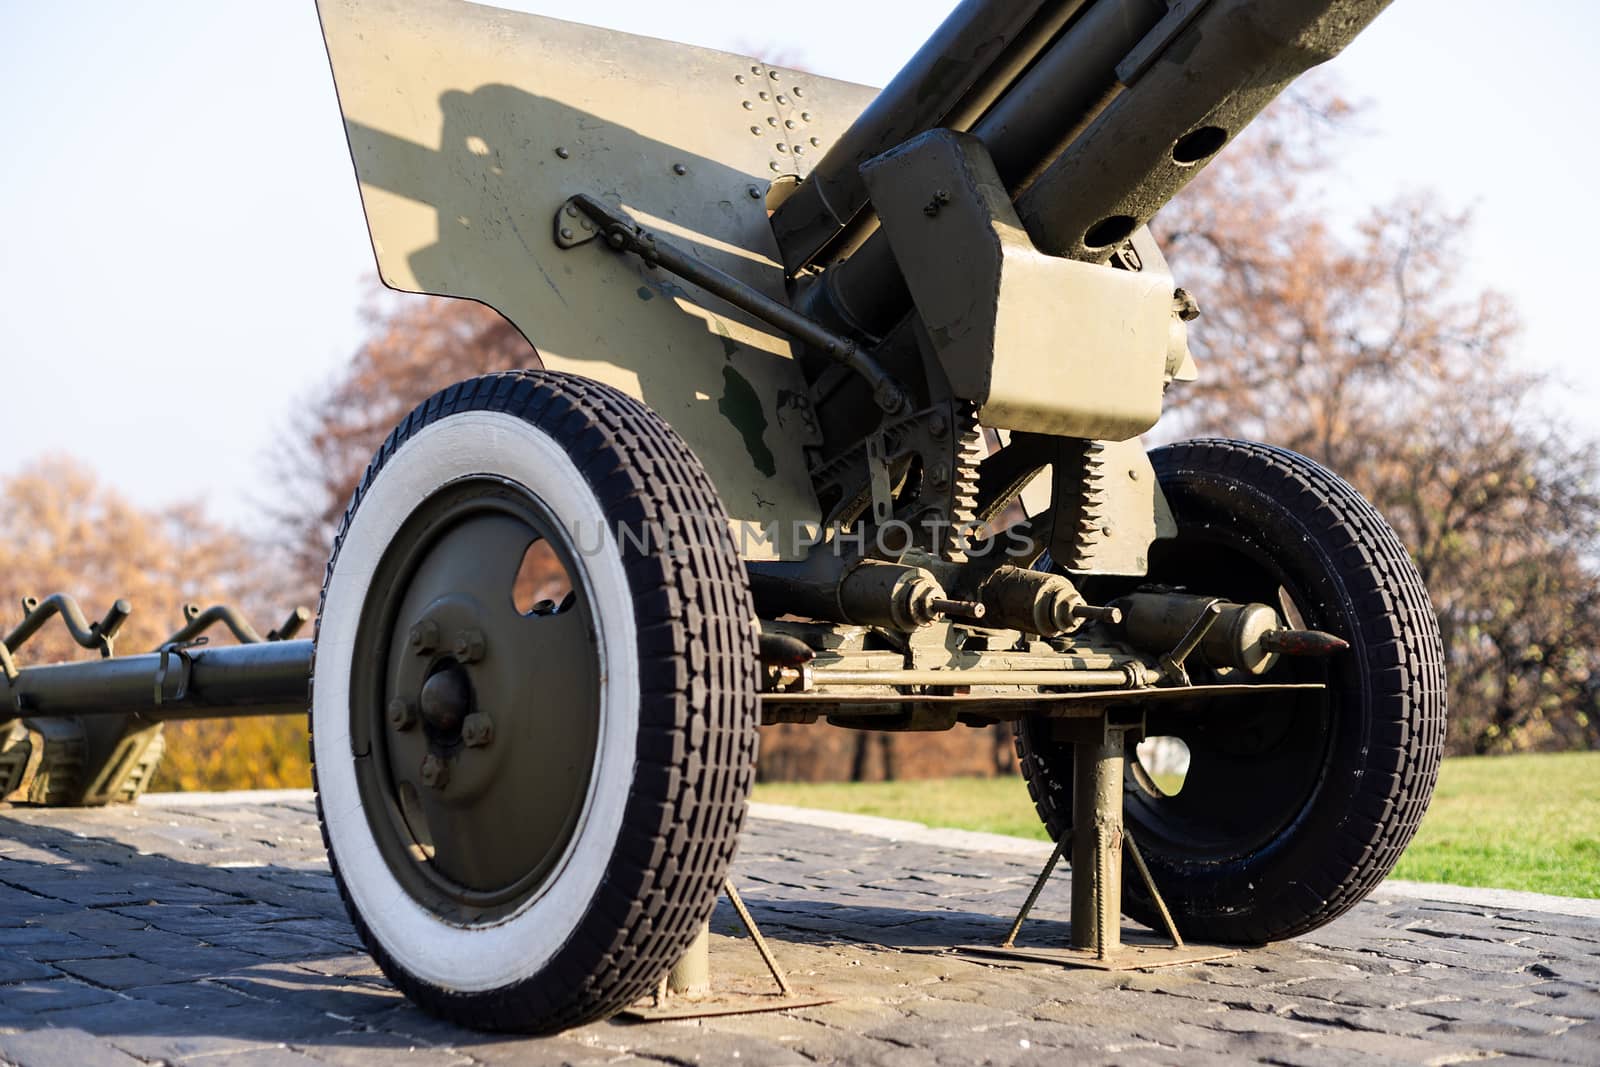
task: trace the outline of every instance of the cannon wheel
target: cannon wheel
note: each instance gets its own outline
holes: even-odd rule
[[[1158,448],[1150,455],[1177,522],[1177,538],[1153,545],[1148,581],[1234,601],[1267,603],[1291,615],[1292,624],[1328,631],[1349,640],[1351,649],[1326,660],[1285,657],[1268,675],[1274,680],[1326,682],[1327,691],[1293,701],[1262,701],[1185,715],[1149,710],[1148,733],[1180,737],[1192,760],[1180,790],[1166,796],[1130,754],[1124,790],[1125,822],[1184,936],[1233,943],[1263,943],[1312,931],[1352,907],[1391,870],[1422,819],[1436,778],[1445,732],[1445,681],[1439,629],[1421,579],[1396,534],[1355,490],[1323,467],[1293,452],[1257,444],[1210,438]],[[1019,730],[1018,751],[1037,809],[1054,837],[1071,828],[1071,746],[1051,739],[1047,722],[1029,720]],[[1124,912],[1154,927],[1158,917],[1140,878],[1124,878]],[[1084,591],[1097,601],[1129,588],[1128,580],[1090,579]]]
[[[441,391],[412,412],[380,447],[343,519],[325,581],[313,663],[311,724],[318,811],[335,878],[355,925],[379,966],[413,1001],[441,1017],[475,1028],[547,1033],[603,1018],[652,990],[708,920],[735,848],[754,772],[758,701],[753,607],[725,513],[702,466],[674,431],[642,404],[602,384],[563,374],[518,371],[473,379]],[[517,604],[517,575],[541,551],[544,579],[571,587],[533,606]]]

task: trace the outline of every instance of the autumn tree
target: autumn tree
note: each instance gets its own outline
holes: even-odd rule
[[[0,629],[8,630],[21,619],[20,600],[63,592],[75,597],[87,616],[98,619],[118,597],[128,600],[134,610],[117,637],[118,653],[151,651],[185,623],[181,605],[227,603],[238,607],[262,632],[278,624],[296,602],[308,605],[307,589],[288,593],[263,554],[271,552],[206,517],[196,504],[152,510],[138,507],[101,482],[85,465],[65,457],[50,457],[31,464],[0,481],[0,578]],[[176,722],[166,728],[168,747],[153,788],[198,789],[309,785],[304,717]],[[64,627],[53,620],[18,651],[19,666],[95,656],[74,643]],[[231,642],[225,631],[212,631],[210,641]]]
[[[275,459],[281,500],[272,517],[297,573],[318,587],[339,522],[369,461],[390,430],[415,406],[441,388],[459,380],[494,371],[540,366],[537,354],[514,326],[490,308],[470,301],[375,292],[364,311],[370,334],[353,356],[290,420],[289,447]]]
[[[1514,362],[1517,318],[1504,296],[1462,282],[1471,218],[1418,196],[1378,206],[1348,229],[1334,224],[1318,191],[1333,174],[1326,148],[1348,121],[1351,110],[1330,93],[1314,89],[1276,104],[1160,215],[1156,226],[1178,279],[1200,297],[1204,313],[1191,332],[1203,378],[1168,398],[1178,430],[1257,438],[1303,452],[1347,477],[1377,505],[1412,551],[1439,614],[1451,684],[1451,749],[1459,753],[1596,745],[1600,736],[1600,455],[1593,440],[1561,424],[1545,398],[1542,380]]]

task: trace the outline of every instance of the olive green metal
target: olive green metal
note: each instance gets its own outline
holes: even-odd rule
[[[455,922],[490,922],[513,911],[556,870],[586,810],[597,742],[603,669],[580,555],[562,526],[527,489],[499,477],[476,476],[449,483],[408,516],[379,563],[357,632],[355,661],[373,665],[366,683],[352,688],[352,738],[364,808],[391,869],[414,900]],[[530,544],[546,542],[572,583],[575,595],[556,609],[523,613],[512,599],[515,580]]]
[[[701,926],[694,940],[670,970],[665,980],[667,992],[677,996],[700,997],[709,994],[711,990],[709,951],[710,930],[708,921]]]
[[[305,714],[311,647],[309,640],[209,647],[22,668],[3,693],[13,712],[30,717],[110,717],[137,715],[148,722],[240,715]]]
[[[1106,725],[1099,741],[1075,744],[1074,749],[1071,916],[1071,945],[1105,959],[1115,956],[1121,946],[1122,857],[1123,849],[1122,798],[1125,768],[1126,730]]]
[[[919,552],[902,555],[902,562],[928,570],[948,589],[957,594],[975,597],[984,608],[983,622],[986,626],[1016,630],[1048,637],[1074,632],[1087,620],[1107,621],[1121,614],[1114,609],[1098,609],[1087,605],[1071,580],[1061,575],[1005,563],[995,564],[978,563],[956,564]]]
[[[280,627],[269,632],[265,638],[235,609],[227,605],[216,605],[202,611],[196,604],[184,604],[183,611],[186,621],[184,626],[170,634],[162,644],[179,645],[190,643],[215,625],[222,624],[240,644],[247,644],[290,639],[312,618],[309,609],[298,607],[292,610]]]
[[[1030,891],[1000,947],[1007,949],[1013,948],[1023,925],[1039,897],[1046,883],[1066,851],[1070,850],[1073,835],[1069,833],[1056,842],[1055,846],[1032,886]]]
[[[1193,652],[1209,667],[1238,670],[1253,675],[1263,674],[1277,662],[1277,654],[1266,646],[1267,634],[1282,632],[1278,612],[1264,604],[1215,603],[1214,621],[1206,623],[1196,642],[1185,642],[1214,599],[1178,593],[1135,593],[1114,602],[1124,613],[1123,631],[1128,641],[1136,647],[1153,652],[1168,650],[1180,665]]]
[[[583,238],[563,224],[569,214],[564,210],[556,215],[557,243],[559,247],[574,247],[598,236],[610,247],[634,253],[648,263],[659,266],[748,313],[862,376],[872,388],[875,402],[889,415],[902,410],[907,404],[904,388],[852,339],[830,331],[822,325],[728,273],[721,271],[638,226],[626,213],[583,194],[567,202],[595,224],[597,231]]]
[[[1169,278],[1157,272],[1115,270],[1042,255],[1033,247],[1013,210],[1007,188],[984,144],[974,135],[932,129],[870,161],[860,170],[927,335],[957,398],[974,402],[983,425],[1082,438],[1127,440],[1149,429],[1160,415],[1164,388],[1180,357],[1172,353],[1173,288]]]
[[[1175,948],[1184,948],[1184,942],[1180,933],[1139,849],[1133,836],[1124,825],[1123,836],[1127,857],[1132,860],[1136,870],[1142,881]]]
[[[776,300],[786,299],[785,276],[768,217],[768,188],[785,177],[803,177],[872,98],[873,90],[753,58],[453,0],[319,0],[318,9],[381,279],[393,288],[476,299],[500,311],[535,344],[544,368],[599,379],[643,401],[669,421],[705,465],[734,521],[750,531],[818,517],[805,449],[820,446],[807,388],[788,337],[694,285],[594,243],[561,249],[549,221],[574,194],[600,195],[692,255]],[[753,557],[796,558],[794,545],[749,536],[743,543]]]
[[[57,593],[41,601],[31,597],[22,599],[24,619],[4,637],[2,644],[6,653],[16,652],[53,617],[59,616],[74,641],[83,648],[97,650],[104,658],[114,655],[114,637],[133,609],[126,600],[117,599],[100,622],[89,622],[75,599],[69,595]]]
[[[751,915],[731,879],[724,879],[723,890],[740,919],[779,990],[781,996],[790,996],[794,992],[785,973],[772,952],[757,924]]]
[[[1018,214],[1041,251],[1101,263],[1191,180],[1216,153],[1301,73],[1334,57],[1387,6],[1389,0],[1214,0],[1174,5],[1158,28],[1117,66],[1117,78],[1124,88],[1017,199]]]
[[[980,669],[863,671],[824,669],[815,670],[812,676],[816,686],[878,686],[901,685],[954,686],[1054,686],[1078,688],[1107,689],[1134,688],[1143,678],[1134,663],[1124,670],[984,670]]]
[[[1035,58],[1040,48],[1082,2],[1063,3],[1044,0],[967,0],[958,6],[815,166],[805,181],[774,211],[772,222],[786,269],[793,272],[812,260],[866,207],[868,196],[857,169],[871,158],[926,129],[938,126],[966,128],[956,111],[967,111],[966,119],[990,105],[1020,67]],[[1043,32],[1029,32],[1033,23],[1041,23]]]

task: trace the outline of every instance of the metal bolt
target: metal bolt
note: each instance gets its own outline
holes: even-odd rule
[[[675,163],[672,168],[673,172],[677,175],[682,176],[687,174],[687,167],[681,163]]]
[[[936,439],[943,439],[948,435],[950,427],[948,421],[942,413],[936,413],[931,420],[928,427],[930,435]]]
[[[746,80],[745,76],[742,74],[737,74],[734,76],[736,83],[741,84],[745,84]]]
[[[776,80],[780,80],[780,73],[774,69],[773,71],[769,71],[769,75],[771,79]]]
[[[420,775],[424,784],[430,788],[437,789],[444,789],[449,781],[450,773],[448,764],[431,753],[423,758],[420,768]]]
[[[1128,474],[1131,480],[1138,481],[1140,476],[1137,468],[1132,468],[1128,470]]]
[[[570,154],[569,150],[563,146],[559,146],[554,150],[557,157],[564,160],[569,158]]]
[[[408,730],[415,724],[415,710],[410,701],[402,697],[396,697],[390,701],[388,708],[389,720],[392,726],[399,730]]]
[[[747,186],[747,192],[750,198],[758,200],[761,199],[762,195],[760,190],[756,185]]]
[[[568,203],[565,208],[565,213],[570,217],[577,218],[579,213],[576,204]]]
[[[491,744],[494,738],[493,722],[487,712],[477,711],[467,716],[462,725],[462,740],[467,747],[483,747]]]
[[[742,103],[742,107],[746,110],[753,110],[753,102],[749,100],[743,100]]]
[[[778,142],[776,146],[778,151],[781,153],[788,152],[788,146],[782,142]]]
[[[560,238],[565,241],[570,241],[574,239],[574,233],[570,228],[562,227],[559,231]]]
[[[411,627],[409,634],[409,643],[418,654],[426,655],[432,653],[438,646],[439,638],[438,625],[431,620],[425,620]]]
[[[759,125],[752,125],[750,128],[750,132],[754,135],[761,136],[762,131]]]
[[[795,86],[792,90],[794,96],[799,97],[803,96],[803,90],[801,86]]]
[[[811,113],[807,111],[803,111],[800,115],[801,120],[808,123],[813,120]]]
[[[789,102],[788,98],[785,94],[779,93],[776,98],[776,102],[781,105],[785,105]]]
[[[1113,532],[1113,527],[1109,524],[1105,524],[1100,527],[1100,532],[1103,536],[1110,537]]]
[[[484,657],[486,650],[485,637],[481,631],[474,629],[469,629],[459,632],[455,640],[453,648],[454,655],[460,662],[467,663],[477,662]]]
[[[931,474],[931,483],[937,489],[942,489],[946,487],[950,484],[950,470],[946,465],[940,464],[933,467]]]

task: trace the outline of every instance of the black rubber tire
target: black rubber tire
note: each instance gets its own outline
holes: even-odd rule
[[[1421,579],[1396,533],[1352,487],[1312,460],[1280,448],[1223,439],[1202,439],[1156,448],[1150,456],[1179,528],[1176,541],[1158,542],[1151,556],[1151,579],[1198,594],[1226,596],[1230,572],[1251,570],[1249,562],[1223,566],[1218,560],[1253,560],[1292,591],[1305,625],[1343,636],[1352,647],[1329,660],[1295,660],[1273,670],[1319,670],[1330,687],[1311,713],[1302,705],[1266,709],[1273,714],[1315,713],[1320,748],[1295,735],[1296,748],[1222,756],[1231,784],[1211,786],[1210,800],[1236,798],[1226,817],[1202,795],[1186,808],[1152,788],[1131,752],[1124,793],[1125,820],[1184,936],[1218,942],[1263,943],[1303,934],[1329,922],[1356,904],[1390,872],[1421,821],[1434,786],[1445,735],[1446,694],[1442,647],[1436,619]],[[1018,753],[1036,808],[1054,838],[1072,828],[1072,746],[1050,739],[1048,724],[1030,720],[1018,730]],[[1305,780],[1268,798],[1249,761],[1292,760]],[[1159,930],[1155,909],[1130,863],[1125,863],[1123,911]],[[1198,727],[1216,748],[1229,724]],[[1231,544],[1230,555],[1208,555],[1216,544]]]
[[[727,516],[705,470],[681,438],[648,407],[608,386],[578,377],[539,370],[491,374],[450,386],[417,407],[383,442],[348,508],[327,570],[331,578],[352,521],[374,479],[415,434],[435,423],[469,411],[509,413],[546,432],[568,453],[597,496],[609,520],[635,529],[654,522],[671,535],[671,551],[622,537],[623,565],[633,600],[639,658],[639,730],[632,783],[604,880],[570,936],[543,968],[516,984],[471,993],[442,988],[411,973],[374,938],[351,895],[330,839],[319,784],[318,809],[336,883],[359,933],[384,972],[414,1003],[442,1018],[476,1029],[535,1033],[554,1032],[605,1018],[653,990],[709,918],[734,854],[755,772],[758,710],[755,616],[742,563],[730,536],[705,535],[705,530],[728,531]]]

